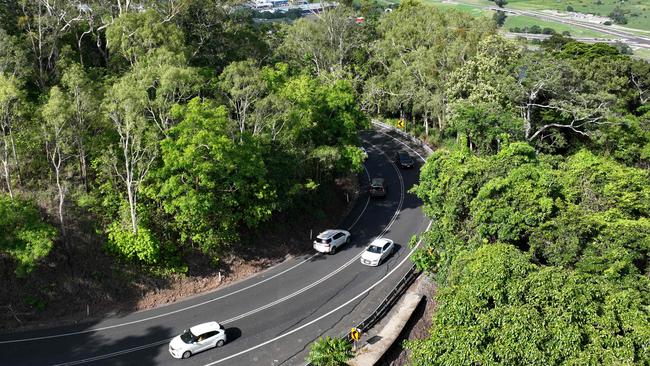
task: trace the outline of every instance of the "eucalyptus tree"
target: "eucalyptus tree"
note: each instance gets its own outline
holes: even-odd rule
[[[148,119],[155,124],[164,137],[175,122],[172,117],[171,112],[172,105],[185,103],[198,94],[201,87],[203,79],[196,68],[187,66],[186,57],[181,53],[176,53],[165,47],[161,47],[150,52],[131,68],[131,72],[138,81],[132,86],[147,91],[147,96],[145,110]]]
[[[2,134],[0,142],[2,150],[0,154],[0,161],[2,165],[5,188],[12,199],[14,197],[13,182],[14,169],[20,182],[20,166],[16,146],[16,134],[19,129],[19,125],[22,118],[22,113],[21,109],[24,105],[24,94],[20,87],[18,80],[12,76],[7,76],[3,73],[0,73],[0,131]]]
[[[88,176],[89,164],[89,152],[93,139],[93,135],[101,131],[103,126],[99,127],[100,113],[100,99],[98,87],[92,82],[81,64],[73,64],[67,67],[62,77],[61,84],[65,91],[67,99],[70,104],[71,124],[75,132],[73,135],[74,144],[79,165],[79,172],[81,180],[87,193],[89,190],[89,180]]]
[[[64,0],[19,0],[23,17],[21,23],[31,49],[31,54],[36,73],[37,85],[43,91],[58,77],[56,66],[61,50],[62,39],[70,30],[70,28],[78,18],[77,9],[74,3]]]
[[[64,241],[67,241],[66,234],[66,228],[64,211],[66,196],[69,189],[69,182],[67,178],[69,174],[68,169],[69,162],[74,156],[74,137],[73,113],[70,101],[57,85],[50,90],[47,101],[43,107],[41,113],[43,123],[42,125],[43,137],[48,162],[53,171],[57,191],[58,205],[57,211],[59,223]]]
[[[577,68],[575,63],[564,59],[558,59],[541,52],[525,50],[513,42],[494,36],[481,41],[478,53],[463,66],[452,73],[448,84],[450,107],[452,113],[464,104],[485,105],[494,110],[500,110],[509,114],[519,115],[521,136],[510,133],[511,137],[522,138],[534,143],[541,148],[552,150],[564,148],[567,144],[567,140],[576,136],[590,137],[599,126],[610,123],[611,112],[616,100],[616,96],[586,75]],[[493,126],[503,130],[505,126]],[[509,127],[504,130],[513,131]]]
[[[128,70],[107,89],[104,99],[104,108],[118,138],[111,149],[110,162],[115,174],[122,183],[128,206],[130,230],[133,234],[138,234],[138,201],[143,184],[159,153],[159,142],[173,125],[170,108],[175,104],[181,103],[193,96],[198,86],[198,75],[195,70],[186,67],[182,33],[173,22],[165,22],[155,10],[148,10],[138,13],[121,14],[107,30],[107,40],[110,49],[117,53],[128,62]]]
[[[381,108],[376,102],[375,97],[381,97],[387,112],[421,118],[424,126],[428,131],[430,119],[435,119],[440,129],[444,129],[446,96],[445,84],[450,73],[463,64],[476,53],[479,40],[495,32],[494,24],[485,19],[476,19],[464,13],[445,11],[413,1],[408,1],[400,4],[398,9],[380,18],[377,30],[379,37],[378,41],[373,45],[371,62],[375,64],[378,70],[378,76],[374,77],[366,95],[366,102],[375,109]]]
[[[127,198],[129,222],[132,233],[137,234],[138,230],[138,221],[137,206],[141,187],[158,154],[158,133],[154,124],[147,120],[144,112],[147,104],[147,90],[132,87],[138,84],[137,78],[132,74],[127,74],[114,83],[107,91],[104,101],[104,109],[118,137],[118,141],[109,153],[109,160],[113,171],[122,183]]]
[[[2,28],[0,28],[0,73],[4,73],[6,75],[15,77],[18,79],[26,79],[30,74],[30,68],[27,50],[18,36],[10,35]]]
[[[219,77],[220,86],[234,113],[234,118],[237,122],[238,128],[238,133],[240,137],[249,130],[254,136],[261,132],[261,125],[256,122],[263,122],[258,119],[254,119],[250,117],[254,110],[257,103],[264,97],[267,92],[267,83],[263,80],[261,71],[251,59],[246,61],[234,62],[227,66]]]
[[[325,9],[314,18],[302,18],[284,28],[284,39],[279,52],[293,64],[310,68],[316,76],[340,78],[347,75],[351,70],[352,54],[366,45],[360,26],[354,22],[354,10],[345,6],[340,6],[329,9]]]
[[[114,20],[112,24],[106,29],[106,38],[108,47],[112,52],[117,54],[132,67],[156,49],[163,47],[174,54],[182,54],[184,50],[183,35],[178,26],[171,22],[164,22],[160,14],[153,10],[149,9],[142,12],[133,12],[123,14]]]
[[[277,38],[276,25],[254,23],[251,10],[240,7],[238,0],[184,0],[184,7],[173,20],[183,32],[188,52],[188,58],[191,65],[212,68],[220,72],[231,62],[248,59],[259,60],[268,60],[274,58],[273,50],[270,45],[270,41]]]

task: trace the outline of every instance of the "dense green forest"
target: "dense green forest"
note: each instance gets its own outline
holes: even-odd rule
[[[584,44],[556,35],[534,48],[499,36],[494,21],[407,0],[387,14],[375,2],[363,1],[289,23],[257,23],[249,12],[233,3],[211,0],[90,1],[85,5],[38,0],[0,1],[0,162],[2,166],[0,209],[0,255],[6,276],[26,276],[53,252],[65,253],[76,244],[74,232],[84,229],[102,240],[105,253],[144,267],[183,270],[185,253],[194,249],[216,260],[241,239],[242,233],[254,231],[277,215],[318,202],[319,190],[360,167],[357,132],[368,127],[370,117],[407,119],[407,130],[430,143],[437,151],[427,161],[415,191],[434,223],[413,261],[437,279],[439,291],[430,339],[408,343],[415,365],[518,364],[639,364],[650,363],[650,103],[650,64],[626,56],[607,44]]]
[[[1,222],[3,229],[0,246],[5,264],[12,263],[18,276],[23,276],[55,247],[64,253],[71,243],[70,230],[80,230],[79,220],[90,217],[95,231],[106,240],[104,250],[117,258],[152,266],[183,270],[183,252],[195,249],[215,259],[239,241],[241,232],[253,230],[276,214],[317,200],[320,187],[339,175],[361,168],[356,131],[369,125],[356,100],[356,89],[347,77],[321,78],[289,63],[296,51],[281,27],[257,26],[245,10],[236,10],[233,4],[200,0],[178,1],[154,1],[141,4],[119,1],[98,1],[79,6],[71,2],[24,1],[3,2],[0,35],[0,80],[2,181]]]
[[[584,365],[647,364],[650,360],[650,143],[649,64],[622,56],[613,47],[602,44],[585,45],[554,36],[538,50],[528,50],[502,39],[487,37],[480,41],[476,55],[450,73],[446,86],[447,108],[446,129],[439,131],[445,144],[428,159],[414,192],[425,201],[425,212],[434,222],[414,260],[418,266],[434,275],[440,286],[429,339],[407,342],[414,365],[520,364],[533,365]]]

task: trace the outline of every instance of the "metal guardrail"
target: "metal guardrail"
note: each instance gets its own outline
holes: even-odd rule
[[[359,329],[362,333],[365,333],[375,325],[386,315],[399,299],[406,290],[420,274],[415,265],[414,264],[391,291],[370,315],[356,326],[355,328]],[[343,338],[352,343],[349,332],[343,337]]]
[[[370,122],[373,124],[392,131],[397,133],[403,138],[408,140],[424,149],[427,153],[427,155],[432,155],[433,151],[430,146],[425,143],[421,140],[393,126],[379,121],[379,120],[374,119]]]

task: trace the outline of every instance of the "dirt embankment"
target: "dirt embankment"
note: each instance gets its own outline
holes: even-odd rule
[[[290,257],[311,251],[310,231],[315,235],[322,230],[336,226],[353,205],[360,190],[356,176],[346,179],[338,180],[336,186],[324,193],[327,197],[317,214],[307,215],[303,212],[278,214],[257,232],[243,235],[242,244],[236,247],[215,266],[210,260],[196,252],[185,253],[185,259],[189,267],[188,275],[155,275],[141,270],[133,264],[120,263],[105,253],[91,226],[83,228],[79,223],[67,251],[59,244],[46,259],[25,279],[16,279],[7,260],[0,261],[0,281],[0,332],[4,333],[24,329],[30,329],[93,321],[106,316],[147,309],[170,303],[191,296],[211,291],[248,277]]]

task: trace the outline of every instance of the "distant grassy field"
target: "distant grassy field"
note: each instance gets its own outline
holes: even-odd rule
[[[506,32],[511,28],[517,27],[522,28],[537,25],[543,28],[547,27],[552,28],[559,33],[567,31],[574,37],[604,38],[606,39],[613,38],[611,35],[588,29],[557,22],[541,20],[530,16],[508,16],[503,28]],[[476,7],[476,5],[489,5],[494,3],[486,0],[462,0],[464,4],[444,3],[440,0],[425,0],[425,2],[434,6],[441,8],[451,8],[469,13],[475,16],[492,16],[492,11],[484,10]],[[470,5],[470,1],[474,5]]]
[[[640,58],[645,60],[650,61],[650,49],[637,49],[639,50],[634,50],[634,57]]]
[[[503,28],[506,32],[511,28],[520,27],[518,28],[530,27],[534,25],[538,25],[542,28],[548,27],[554,29],[556,32],[561,33],[567,31],[574,37],[603,38],[607,39],[616,38],[611,35],[588,29],[557,22],[546,21],[527,16],[508,16],[504,25]]]
[[[629,0],[625,1],[617,0],[520,0],[508,0],[507,7],[519,9],[540,10],[548,9],[552,10],[567,11],[567,7],[570,6],[577,12],[604,16],[608,16],[617,5],[625,12],[628,23],[623,26],[641,29],[650,30],[650,0]],[[478,4],[490,4],[490,1],[484,1],[461,0],[464,2],[472,1]]]
[[[443,9],[454,9],[463,12],[468,13],[474,16],[491,15],[492,11],[483,10],[474,6],[470,5],[462,4],[457,4],[443,3],[438,0],[424,0],[423,2],[437,7]]]

